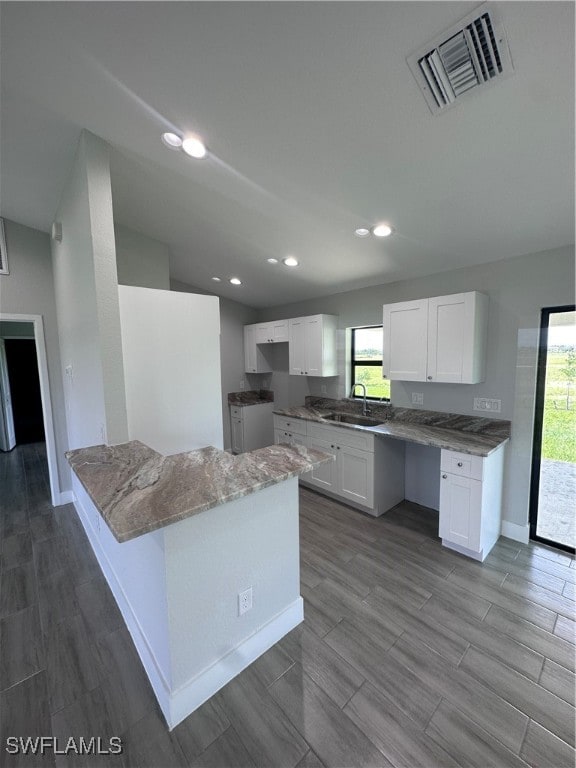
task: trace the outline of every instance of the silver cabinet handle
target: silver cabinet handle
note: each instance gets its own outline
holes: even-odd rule
[[[432,380],[433,377],[430,375],[428,376],[427,377],[428,380]]]
[[[442,477],[443,479],[447,479],[447,475],[445,474],[443,474]]]
[[[329,446],[333,449],[336,447],[333,445]]]
[[[463,463],[462,462],[458,462],[457,465],[458,467],[462,467],[463,465]]]
[[[337,450],[340,450],[340,446],[337,446]]]
[[[382,375],[383,378],[387,378],[387,375],[385,374]]]

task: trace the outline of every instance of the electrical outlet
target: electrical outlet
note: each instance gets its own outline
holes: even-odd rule
[[[252,587],[249,588],[238,594],[238,614],[241,615],[252,609],[253,601]]]
[[[242,379],[240,381],[240,390],[244,390],[245,386],[245,381],[246,380]]]
[[[321,394],[327,394],[327,386],[325,385],[321,385]]]
[[[478,411],[488,411],[494,413],[501,413],[501,399],[478,398],[474,398],[473,410]]]
[[[412,404],[423,405],[423,393],[416,392],[412,392]]]

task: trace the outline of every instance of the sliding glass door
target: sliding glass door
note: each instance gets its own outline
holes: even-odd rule
[[[530,508],[530,538],[573,552],[576,540],[576,313],[574,305],[542,309],[537,382]]]

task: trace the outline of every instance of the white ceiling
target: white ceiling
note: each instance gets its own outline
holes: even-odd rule
[[[48,231],[83,127],[110,142],[115,219],[170,245],[172,277],[213,291],[212,275],[238,276],[245,282],[239,289],[222,282],[216,292],[258,308],[557,247],[574,242],[574,4],[570,2],[508,2],[495,4],[508,36],[515,74],[433,117],[405,62],[408,55],[480,5],[466,2],[103,2],[2,3],[1,215]],[[169,128],[202,134],[211,150],[208,160],[194,161],[161,145],[160,134]],[[355,238],[355,227],[390,220],[397,232],[387,240]],[[298,269],[268,265],[266,257],[298,256]]]

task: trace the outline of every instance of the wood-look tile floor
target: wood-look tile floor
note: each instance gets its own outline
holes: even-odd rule
[[[51,508],[43,446],[32,444],[0,456],[0,725],[2,765],[36,766],[38,759],[5,753],[6,736],[121,736],[125,753],[106,757],[44,755],[40,765],[141,766],[272,767],[447,766],[527,766],[555,768],[575,765],[574,676],[574,592],[576,569],[573,558],[546,547],[502,539],[482,565],[440,547],[435,513],[407,502],[377,520],[307,490],[301,490],[301,574],[306,620],[169,734],[131,641],[72,507]]]

